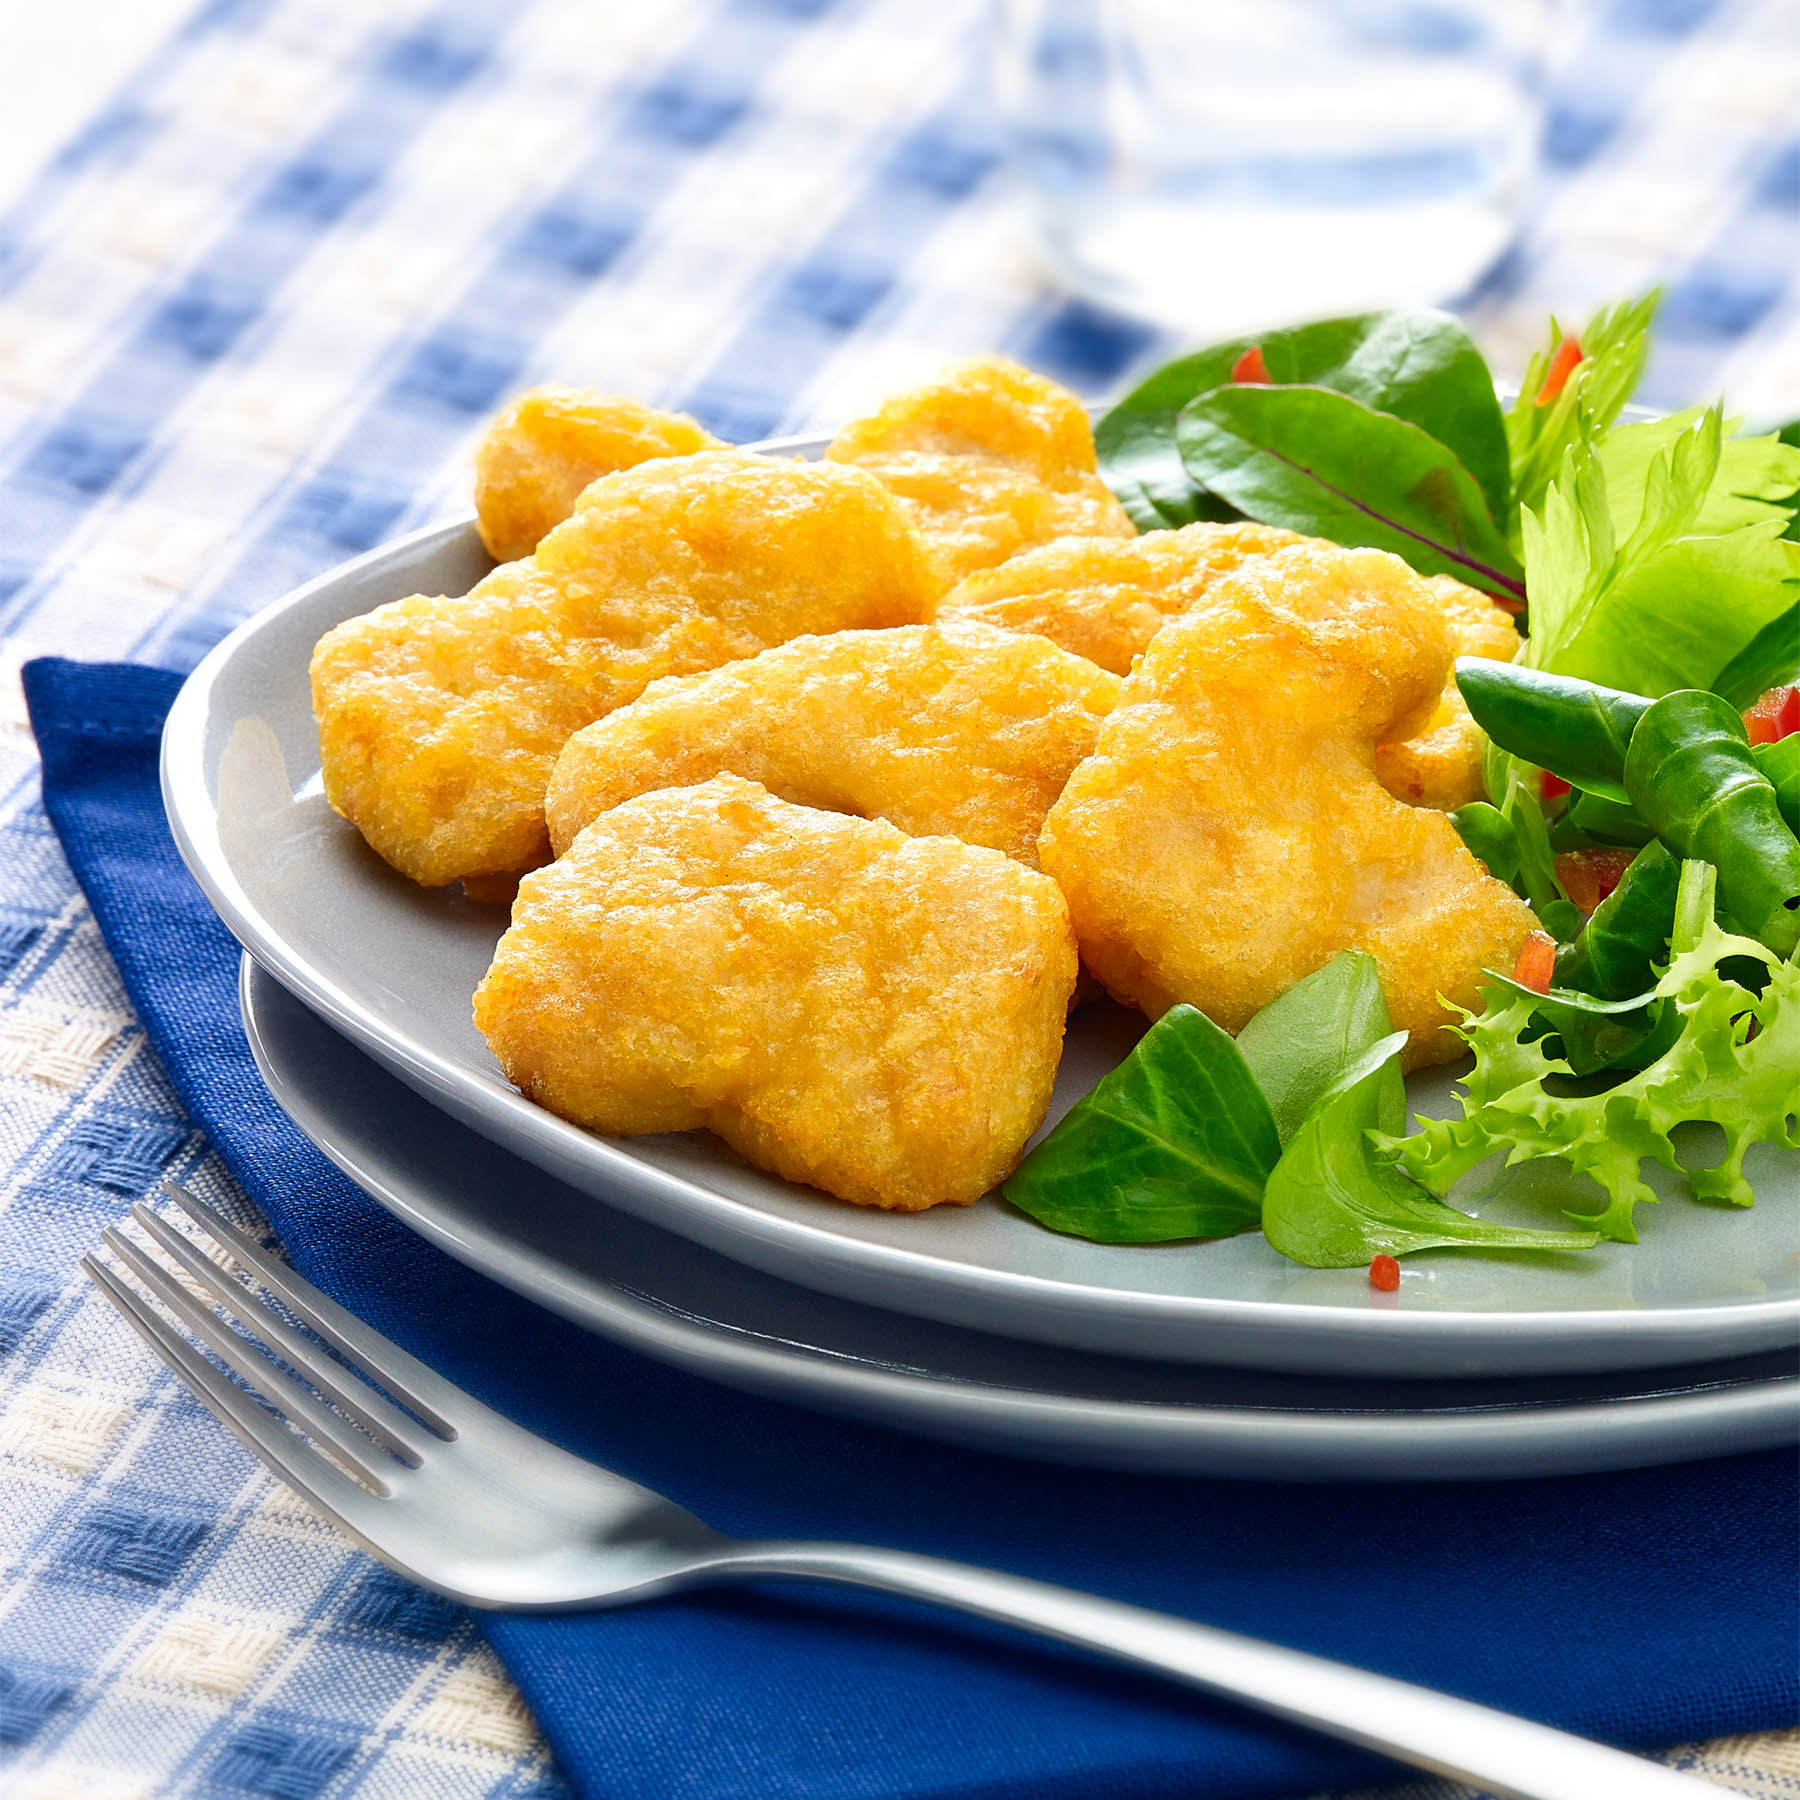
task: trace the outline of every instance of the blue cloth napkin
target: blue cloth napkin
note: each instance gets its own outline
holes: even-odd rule
[[[238,948],[182,867],[164,821],[157,776],[158,735],[181,678],[160,669],[43,659],[26,666],[24,687],[43,756],[45,804],[153,1044],[186,1108],[269,1219],[304,1275],[450,1377],[533,1429],[666,1492],[722,1529],[749,1534],[863,1539],[1003,1567],[1214,1622],[1435,1686],[1623,1745],[1645,1747],[1787,1725],[1800,1709],[1795,1653],[1796,1459],[1778,1452],[1638,1472],[1509,1484],[1286,1486],[1084,1472],[953,1449],[743,1396],[614,1348],[465,1269],[415,1237],[334,1170],[295,1130],[259,1081],[241,1031],[235,989]],[[1392,1765],[1080,1656],[958,1618],[879,1597],[785,1585],[699,1595],[584,1616],[479,1616],[579,1793],[615,1800],[805,1795],[812,1800],[1097,1800],[1101,1796],[1280,1796],[1389,1778]]]

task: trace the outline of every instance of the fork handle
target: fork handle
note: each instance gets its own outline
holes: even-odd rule
[[[854,1545],[770,1542],[736,1545],[709,1567],[705,1578],[799,1577],[871,1588],[943,1605],[1095,1651],[1445,1776],[1461,1779],[1512,1800],[1699,1800],[1717,1789],[1636,1756],[1462,1699],[1312,1655],[1202,1624],[1038,1581],[922,1555]]]

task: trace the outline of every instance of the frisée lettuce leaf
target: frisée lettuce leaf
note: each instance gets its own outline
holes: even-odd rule
[[[1800,1149],[1800,964],[1782,960],[1756,940],[1725,931],[1714,917],[1715,870],[1703,862],[1688,862],[1682,869],[1668,969],[1644,999],[1668,1002],[1678,1022],[1662,1055],[1625,1080],[1593,1093],[1563,1091],[1572,1068],[1549,1047],[1538,1018],[1538,996],[1490,984],[1480,1015],[1465,1015],[1460,1032],[1476,1056],[1456,1120],[1427,1120],[1413,1137],[1380,1136],[1379,1148],[1422,1185],[1440,1195],[1491,1154],[1503,1153],[1509,1165],[1557,1155],[1601,1185],[1607,1201],[1599,1213],[1569,1215],[1609,1239],[1635,1243],[1634,1209],[1657,1198],[1640,1174],[1646,1157],[1673,1171],[1680,1168],[1670,1134],[1683,1123],[1710,1122],[1725,1134],[1725,1154],[1715,1166],[1686,1171],[1696,1194],[1748,1206],[1755,1197],[1742,1169],[1746,1150],[1759,1141]],[[1733,975],[1750,964],[1767,971],[1759,993],[1742,985]]]

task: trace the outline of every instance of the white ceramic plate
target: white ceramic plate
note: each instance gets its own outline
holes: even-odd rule
[[[1640,1208],[1643,1243],[1553,1259],[1443,1252],[1411,1257],[1399,1296],[1375,1295],[1361,1271],[1314,1271],[1283,1261],[1255,1234],[1200,1245],[1100,1246],[1046,1232],[992,1196],[974,1206],[900,1216],[849,1206],[749,1168],[706,1133],[612,1141],[584,1132],[528,1102],[507,1083],[470,1022],[470,997],[506,919],[449,891],[424,891],[384,866],[324,801],[306,678],[311,646],[333,624],[408,592],[463,592],[491,566],[469,518],[418,532],[344,565],[279,602],[229,636],[195,671],[170,714],[162,755],[165,799],[176,841],[200,885],[247,950],[283,984],[442,1109],[567,1184],[783,1279],[943,1322],[1110,1353],[1268,1368],[1424,1376],[1644,1367],[1769,1350],[1800,1338],[1800,1155],[1761,1147],[1747,1165],[1762,1200],[1748,1211],[1701,1205],[1658,1169],[1648,1173],[1666,1203]],[[1137,1030],[1131,1015],[1105,1004],[1076,1013],[1051,1114],[1053,1120],[1119,1058]],[[1572,1181],[1560,1164],[1534,1164],[1459,1203],[1516,1219],[1556,1222]],[[1411,1083],[1413,1103],[1427,1112],[1448,1107],[1450,1078],[1440,1070]],[[1700,1160],[1717,1151],[1698,1132],[1691,1147]]]
[[[275,1096],[304,1132],[353,1180],[434,1243],[509,1287],[632,1349],[743,1390],[973,1446],[1081,1464],[1161,1472],[1294,1480],[1512,1478],[1631,1466],[1779,1446],[1800,1437],[1800,1376],[1788,1351],[1647,1374],[1555,1375],[1462,1381],[1329,1378],[1108,1357],[1019,1342],[833,1298],[754,1271],[560,1184],[451,1121],[349,1044],[246,957],[239,995],[251,1048]]]

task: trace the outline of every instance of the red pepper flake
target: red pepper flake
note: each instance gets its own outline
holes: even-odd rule
[[[1544,380],[1535,398],[1535,404],[1541,407],[1554,402],[1563,390],[1570,375],[1583,358],[1583,351],[1577,338],[1572,334],[1562,338],[1553,354]]]
[[[1541,993],[1548,993],[1555,966],[1556,942],[1550,935],[1540,930],[1533,930],[1527,937],[1519,953],[1512,976],[1519,985]]]
[[[1791,685],[1769,689],[1744,716],[1750,741],[1753,745],[1777,742],[1800,731],[1800,689]]]
[[[1371,1287],[1384,1292],[1396,1292],[1400,1286],[1401,1272],[1397,1260],[1390,1255],[1382,1254],[1374,1257],[1369,1265],[1368,1278]]]
[[[1261,345],[1252,345],[1234,363],[1231,373],[1231,378],[1234,383],[1271,384],[1271,379],[1265,363]]]
[[[1572,790],[1568,782],[1548,771],[1544,771],[1541,776],[1540,793],[1543,801],[1550,802],[1568,795]]]

